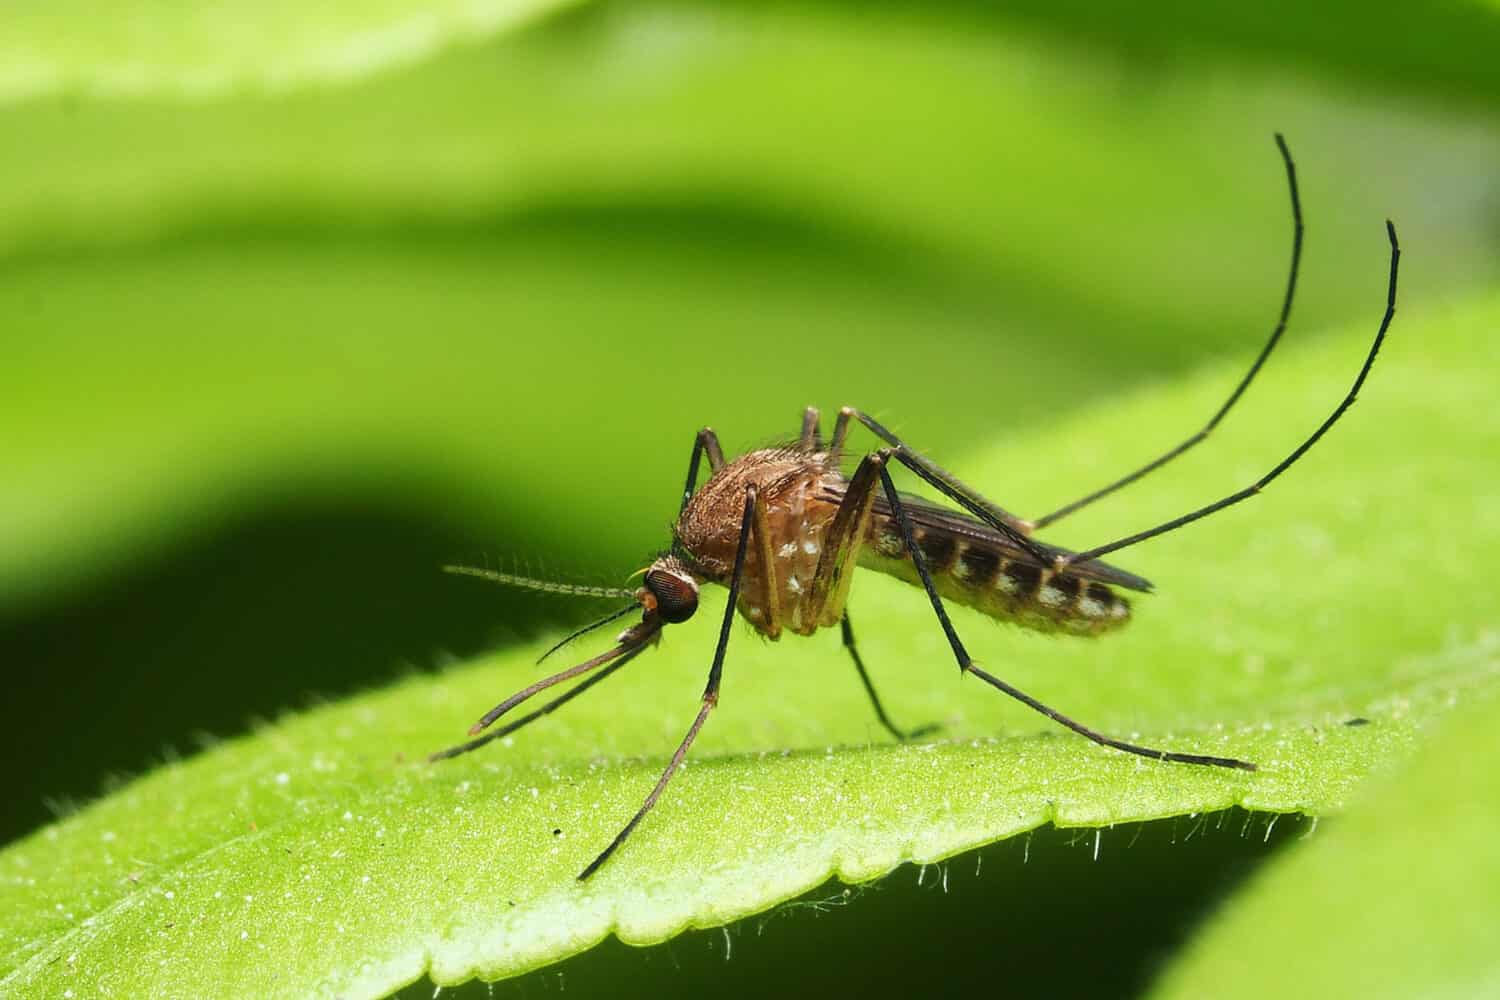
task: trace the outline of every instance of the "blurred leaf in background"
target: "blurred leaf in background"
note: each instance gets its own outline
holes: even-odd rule
[[[1493,948],[1496,907],[1492,889],[1500,878],[1500,856],[1491,843],[1500,811],[1500,798],[1473,781],[1473,775],[1492,773],[1500,763],[1500,735],[1494,702],[1467,708],[1396,781],[1373,782],[1347,820],[1324,841],[1303,847],[1268,870],[1223,918],[1214,922],[1188,955],[1159,983],[1158,997],[1260,995],[1268,988],[1325,996],[1353,992],[1363,996],[1493,996],[1500,991],[1500,959]],[[1303,934],[1310,925],[1322,928],[1316,947],[1308,947]],[[1442,857],[1433,862],[1418,861],[1438,844]]]
[[[1295,372],[1334,330],[1340,360],[1379,313],[1386,257],[1380,222],[1394,216],[1408,248],[1398,329],[1431,332],[1393,347],[1352,418],[1383,462],[1333,486],[1346,428],[1329,440],[1320,470],[1285,484],[1306,519],[1277,522],[1268,498],[1235,523],[1135,553],[1128,564],[1200,597],[1221,589],[1233,608],[1191,624],[1161,661],[1176,676],[1192,655],[1271,666],[1261,682],[1205,664],[1177,716],[1142,704],[1130,672],[1165,628],[1066,653],[1059,675],[1131,724],[1255,718],[1269,690],[1341,692],[1360,664],[1337,658],[1338,636],[1368,629],[1362,588],[1371,574],[1408,584],[1411,601],[1383,598],[1379,631],[1347,646],[1389,657],[1369,673],[1482,645],[1494,592],[1433,550],[1462,545],[1468,564],[1499,532],[1485,372],[1500,232],[1497,15],[1484,5],[1221,9],[1059,4],[925,9],[659,4],[404,4],[388,0],[317,8],[12,5],[0,41],[0,427],[0,653],[10,691],[0,752],[14,764],[3,833],[18,838],[116,772],[134,772],[205,732],[226,737],[315,693],[340,695],[558,626],[585,610],[439,578],[441,561],[519,559],[557,575],[617,582],[663,541],[693,431],[709,422],[733,449],[790,435],[805,404],[870,408],[947,464],[987,470],[981,485],[1023,513],[1085,490],[1192,431],[1274,320],[1289,227],[1271,132],[1285,131],[1300,164],[1310,237],[1289,347],[1208,452],[1069,528],[1063,541],[1089,541],[1171,514],[1253,477],[1339,389],[1334,379],[1300,393]],[[1138,422],[1162,387],[1178,381],[1203,394],[1180,426]],[[828,716],[800,730],[742,733],[719,750],[827,743]],[[681,727],[644,692],[624,703],[652,733]],[[896,648],[889,661],[917,699],[931,680]],[[1240,544],[1263,555],[1230,580],[1211,572]],[[1311,574],[1297,585],[1299,616],[1277,603],[1286,573]],[[1375,423],[1381,392],[1407,405]],[[1029,444],[1065,420],[1072,434]]]

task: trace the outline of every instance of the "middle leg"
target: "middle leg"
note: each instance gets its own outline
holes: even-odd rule
[[[936,723],[925,724],[909,731],[898,728],[887,714],[857,649],[850,619],[846,610],[841,620],[841,632],[843,644],[848,651],[881,725],[899,741],[906,742],[937,731],[942,727]]]
[[[880,722],[898,740],[912,739],[937,730],[938,725],[924,725],[908,732],[900,729],[889,718],[877,694],[858,651],[846,607],[848,594],[859,553],[869,532],[876,490],[885,459],[881,454],[870,454],[862,460],[848,486],[827,536],[811,586],[811,621],[826,626],[839,622],[843,643],[851,657]]]

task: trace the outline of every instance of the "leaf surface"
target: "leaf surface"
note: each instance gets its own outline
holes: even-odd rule
[[[1318,449],[1263,497],[1118,560],[1159,584],[1125,634],[1096,642],[1019,635],[960,610],[954,620],[983,664],[1092,725],[1148,743],[1250,757],[1262,766],[1255,775],[1162,765],[1094,748],[957,674],[920,595],[892,580],[862,575],[851,598],[867,663],[900,722],[944,721],[944,739],[916,746],[886,746],[833,634],[766,645],[736,626],[721,703],[682,774],[621,854],[585,886],[572,878],[634,809],[695,711],[722,597],[616,678],[505,746],[433,767],[417,760],[455,738],[480,711],[538,675],[529,647],[291,717],[150,775],[0,853],[5,989],[18,995],[232,995],[379,997],[428,971],[438,983],[511,975],[583,949],[610,933],[641,943],[759,911],[837,874],[851,881],[875,877],[906,860],[929,861],[1046,823],[1097,826],[1226,808],[1321,814],[1339,810],[1371,767],[1404,757],[1436,719],[1494,687],[1500,674],[1486,567],[1500,551],[1500,497],[1472,489],[1471,456],[1494,453],[1500,429],[1488,400],[1500,304],[1491,299],[1457,311],[1401,318],[1360,404]],[[1210,499],[1262,471],[1318,421],[1346,387],[1372,330],[1353,329],[1294,346],[1214,444],[1061,533],[1063,543],[1087,542]],[[972,483],[1006,483],[1027,509],[1055,491],[1058,468],[1148,457],[1152,441],[1173,441],[1220,398],[1239,368],[1225,363],[1167,388],[1133,394],[1032,436],[951,461]],[[1455,522],[1466,525],[1464,559],[1431,559],[1431,542]],[[1418,465],[1393,463],[1395,449],[1422,449]]]
[[[1346,817],[1263,873],[1205,930],[1156,987],[1156,997],[1259,996],[1278,989],[1305,995],[1358,995],[1368,997],[1476,997],[1500,992],[1500,966],[1494,947],[1494,928],[1500,924],[1500,903],[1493,888],[1500,883],[1500,855],[1493,844],[1500,803],[1486,779],[1500,767],[1500,734],[1494,702],[1471,706],[1442,731],[1401,774],[1372,782]]]

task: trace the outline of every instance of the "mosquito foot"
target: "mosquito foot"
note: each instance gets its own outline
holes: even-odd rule
[[[940,731],[944,726],[940,723],[934,722],[917,727],[908,731],[892,730],[897,739],[902,742],[909,742]]]

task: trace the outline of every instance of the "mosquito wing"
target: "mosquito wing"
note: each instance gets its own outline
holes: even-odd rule
[[[970,540],[1000,553],[1007,559],[1030,565],[1040,565],[1034,557],[994,528],[966,514],[936,505],[923,498],[903,493],[900,497],[914,528],[924,528],[950,534],[961,540]],[[1145,578],[1099,561],[1070,565],[1068,574],[1140,592],[1150,592],[1153,585]],[[1070,550],[1036,541],[1038,548],[1050,557],[1071,555]],[[892,516],[889,505],[883,496],[877,496],[873,505],[877,517],[886,518]]]

